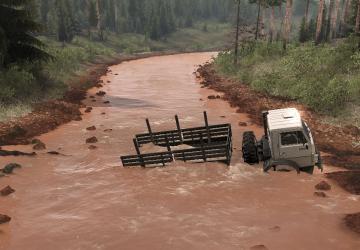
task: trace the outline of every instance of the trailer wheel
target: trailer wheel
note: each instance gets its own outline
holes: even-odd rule
[[[257,149],[257,145],[256,138],[253,131],[245,131],[243,135],[242,150],[243,154],[243,158],[246,163],[251,164],[259,163],[259,161]]]

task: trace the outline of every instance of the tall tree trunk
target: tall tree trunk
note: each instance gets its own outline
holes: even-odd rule
[[[237,21],[236,30],[235,47],[234,60],[234,64],[237,65],[238,61],[238,54],[239,40],[239,36],[240,20],[240,2],[242,1],[238,0],[237,1]]]
[[[98,23],[97,21],[97,28],[100,41],[101,40],[103,40],[103,36],[102,21],[102,17],[100,7],[100,0],[96,0],[96,10]]]
[[[350,4],[351,4],[351,0],[344,0],[343,7],[343,9],[341,17],[339,29],[339,33],[342,34],[345,28],[345,24],[346,25],[349,12]]]
[[[270,43],[272,43],[274,34],[275,34],[275,8],[274,3],[275,5],[275,0],[272,0],[271,6],[270,23],[270,30],[269,39]]]
[[[260,15],[261,13],[261,0],[258,0],[258,9],[257,20],[256,27],[255,40],[257,40],[258,39],[259,31]]]
[[[328,13],[327,13],[328,15],[326,25],[326,32],[325,36],[326,40],[330,41],[331,39],[330,32],[331,34],[331,22],[332,14],[334,7],[334,1],[336,0],[330,0],[330,4]]]
[[[285,51],[287,47],[287,45],[288,41],[289,43],[291,29],[292,21],[292,14],[293,0],[287,0],[286,3],[286,10],[284,22],[283,42],[283,47]]]
[[[118,21],[118,1],[114,1],[114,25],[115,33],[118,33],[119,32]]]
[[[317,23],[316,30],[315,43],[318,44],[320,43],[320,39],[321,39],[320,35],[321,33],[323,20],[324,4],[324,0],[319,0],[319,5],[317,17]]]
[[[340,4],[340,0],[336,0],[335,3],[331,17],[331,21],[330,34],[330,38],[331,40],[335,38],[336,38],[337,19],[338,17],[339,10]]]
[[[309,18],[309,14],[310,0],[306,0],[306,5],[305,14],[304,19],[305,17],[305,23],[306,29],[308,28]]]
[[[355,32],[356,34],[360,35],[359,32],[360,34],[360,0],[358,0],[357,13],[356,17]]]
[[[261,9],[261,13],[259,23],[260,25],[259,30],[260,38],[265,36],[266,35],[265,32],[265,22],[266,14],[265,12],[266,10],[264,5]]]
[[[280,25],[280,29],[278,33],[278,34],[282,34],[283,26],[284,19],[283,15],[282,6],[283,3],[282,0],[280,0],[279,5],[279,13],[281,22]]]

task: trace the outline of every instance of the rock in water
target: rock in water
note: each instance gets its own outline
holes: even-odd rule
[[[2,196],[6,196],[10,195],[10,194],[15,192],[16,191],[9,186],[8,186],[6,187],[1,190],[0,189],[0,193]]]
[[[247,125],[247,123],[245,122],[239,122],[239,126],[242,127],[246,127]]]
[[[95,126],[91,126],[91,127],[86,128],[86,130],[91,131],[97,130],[96,129],[96,127]]]
[[[95,94],[98,96],[105,96],[106,94],[106,92],[102,91],[100,91]]]
[[[87,107],[85,111],[85,113],[90,113],[91,112],[93,108],[91,107]]]
[[[2,224],[7,223],[11,221],[11,217],[10,217],[6,215],[0,214],[0,224]]]
[[[111,101],[105,101],[102,103],[107,104],[111,103],[109,102]]]
[[[50,151],[48,152],[47,153],[47,154],[54,155],[60,155],[60,153],[56,151]]]
[[[34,151],[35,150],[45,150],[46,148],[46,146],[43,142],[39,141],[33,146]]]
[[[325,181],[322,181],[316,185],[315,188],[318,190],[326,191],[331,190],[331,185],[329,184]]]
[[[15,163],[11,163],[7,165],[2,169],[2,172],[6,174],[9,174],[13,173],[14,169],[17,168],[21,168],[21,165]]]
[[[209,98],[208,99],[212,100],[217,98],[216,97],[215,95],[211,95],[207,97]]]
[[[87,145],[88,144],[97,143],[98,141],[98,139],[94,136],[95,137],[91,137],[87,139],[86,140]]]
[[[249,249],[252,250],[268,250],[268,248],[264,245],[256,245],[254,246],[253,246]]]
[[[91,145],[88,147],[90,150],[94,150],[97,149],[97,146],[93,145]]]
[[[321,192],[314,192],[314,196],[320,197],[323,198],[329,197],[325,194],[327,193]]]

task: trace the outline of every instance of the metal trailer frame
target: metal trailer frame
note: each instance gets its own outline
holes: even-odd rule
[[[205,162],[218,161],[224,162],[228,165],[230,165],[233,150],[232,147],[232,135],[231,124],[208,125],[207,113],[204,112],[205,127],[199,127],[182,129],[177,114],[175,118],[177,130],[157,132],[153,132],[148,118],[146,121],[148,133],[136,135],[133,141],[137,155],[122,156],[121,160],[124,167],[140,166],[145,167],[150,165],[155,166],[157,165],[164,166],[169,163],[179,160],[186,162],[189,161]],[[155,153],[142,154],[140,150],[141,146],[150,143],[159,146],[166,147],[167,151]],[[172,150],[170,146],[177,146],[184,144],[192,146],[194,148],[179,150]]]

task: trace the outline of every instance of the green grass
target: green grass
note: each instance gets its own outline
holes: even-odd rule
[[[297,100],[305,104],[319,112],[336,116],[341,116],[347,110],[351,110],[354,105],[359,105],[360,99],[360,53],[357,48],[357,38],[350,38],[336,46],[326,45],[316,46],[312,43],[301,45],[290,45],[286,52],[282,51],[281,44],[270,44],[263,42],[257,43],[253,42],[242,46],[239,58],[239,65],[235,67],[232,63],[233,59],[233,53],[222,53],[215,61],[216,68],[221,73],[235,78],[250,85],[254,89],[262,91],[274,96],[279,96],[286,97]]]
[[[43,100],[58,98],[68,89],[70,83],[78,76],[86,73],[86,70],[91,64],[112,59],[118,54],[130,54],[157,51],[203,51],[208,50],[221,49],[226,46],[226,38],[231,30],[231,25],[210,21],[196,23],[193,28],[180,29],[159,41],[154,41],[147,39],[144,35],[136,34],[118,34],[106,32],[104,41],[97,41],[95,31],[91,31],[91,39],[87,36],[81,36],[75,37],[71,43],[63,44],[51,38],[43,37],[39,37],[46,45],[45,50],[55,58],[47,62],[35,63],[24,63],[20,65],[13,65],[7,69],[0,71],[0,122],[17,116],[21,116],[31,111],[32,104]]]

